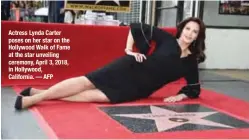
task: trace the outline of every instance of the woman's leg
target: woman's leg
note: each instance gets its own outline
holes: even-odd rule
[[[110,102],[110,101],[106,95],[101,91],[98,89],[90,89],[92,90],[87,90],[77,94],[67,97],[59,99],[60,100],[64,101],[77,102]]]
[[[31,96],[37,94],[47,91],[43,89],[31,88],[30,90],[30,94]]]
[[[103,92],[98,89],[94,88],[96,89],[92,89],[88,90],[75,94],[74,95],[62,98],[59,98],[59,100],[75,102],[93,102],[91,101],[100,102],[109,102],[109,100]],[[32,88],[31,92],[31,96],[37,94],[39,94],[47,90],[36,89]]]
[[[58,83],[51,87],[47,90],[45,90],[39,94],[35,94],[32,96],[30,96],[22,97],[22,108],[25,107],[27,107],[35,104],[41,101],[46,100],[57,99],[66,97],[71,96],[78,93],[85,91],[86,90],[93,89],[96,87],[84,76],[80,76],[82,77],[77,77],[68,79]]]
[[[70,96],[62,98],[60,98],[58,99],[64,101],[77,102],[107,102],[105,103],[110,102],[110,101],[106,95],[101,91],[98,89],[89,89],[91,90],[87,90]],[[26,108],[35,104],[32,98],[34,96],[26,96],[28,97],[24,97],[22,101],[23,103],[22,108]]]

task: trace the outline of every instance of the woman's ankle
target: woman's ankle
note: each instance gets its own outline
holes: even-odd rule
[[[42,92],[46,90],[35,89],[37,88],[31,88],[30,93],[31,97],[33,95],[42,93]]]

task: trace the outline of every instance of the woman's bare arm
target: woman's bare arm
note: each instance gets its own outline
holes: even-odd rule
[[[132,48],[134,44],[134,41],[131,31],[129,31],[127,39],[125,51],[127,55],[131,55],[134,56],[137,62],[144,62],[142,61],[146,59],[146,56],[144,54],[133,52],[133,48]]]
[[[131,55],[133,54],[132,50],[134,49],[132,49],[134,42],[134,40],[132,36],[131,31],[129,31],[127,39],[126,46],[125,50],[126,54]]]

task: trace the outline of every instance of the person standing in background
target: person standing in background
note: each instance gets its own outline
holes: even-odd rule
[[[64,1],[49,1],[48,14],[48,21],[51,23],[63,23],[64,21]]]
[[[60,23],[64,23],[64,19],[65,13],[64,6],[65,2],[63,1],[56,1],[57,9],[58,13],[57,17],[58,15],[58,21],[56,22]]]
[[[9,20],[10,16],[10,1],[2,1],[1,4],[1,10],[2,8],[1,13],[1,18],[2,16],[1,20]]]

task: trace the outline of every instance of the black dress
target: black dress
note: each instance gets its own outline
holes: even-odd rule
[[[151,34],[151,26],[144,24],[138,23],[134,23],[130,25],[131,32],[135,42],[136,46],[142,54],[147,54],[149,50],[149,46],[146,42],[152,40],[156,42],[155,49],[151,55],[146,55],[147,59],[140,63],[136,61],[134,56],[127,55],[123,56],[109,64],[103,67],[85,75],[93,84],[107,96],[112,103],[117,103],[137,100],[138,99],[145,98],[149,96],[154,92],[162,87],[166,84],[179,79],[179,78],[184,77],[189,85],[187,85],[180,90],[178,94],[182,93],[186,94],[189,98],[197,98],[200,93],[200,89],[198,73],[198,65],[197,60],[194,54],[184,58],[180,58],[181,50],[177,42],[176,38],[169,33],[158,28],[153,26],[152,35]]]

